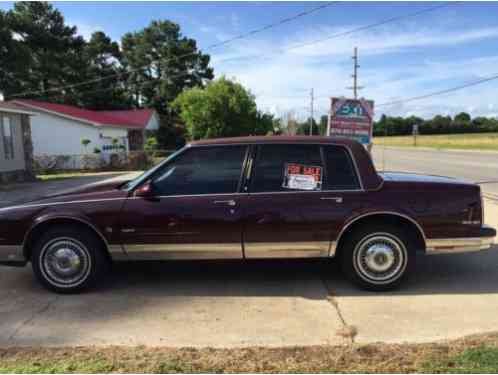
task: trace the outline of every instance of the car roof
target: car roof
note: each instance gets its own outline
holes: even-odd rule
[[[348,146],[355,144],[359,144],[356,141],[344,138],[337,137],[315,136],[248,136],[244,137],[219,138],[199,140],[190,142],[190,145],[194,146],[207,145],[220,145],[243,144],[266,144],[270,143],[295,144],[338,144]]]

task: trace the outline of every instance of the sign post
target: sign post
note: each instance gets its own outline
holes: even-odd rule
[[[327,133],[328,136],[344,137],[356,140],[364,145],[370,152],[372,144],[373,122],[373,114],[374,102],[369,100],[361,99],[331,98],[331,107],[328,124]]]
[[[414,146],[417,146],[417,136],[419,133],[419,129],[418,124],[413,124],[412,128],[412,132],[414,139]]]

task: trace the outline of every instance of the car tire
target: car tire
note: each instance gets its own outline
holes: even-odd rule
[[[415,253],[412,240],[408,233],[396,226],[380,225],[365,225],[352,232],[345,240],[340,253],[340,263],[342,271],[351,281],[363,289],[374,291],[384,291],[396,288],[412,270],[415,262]]]
[[[36,242],[33,248],[31,260],[34,273],[42,285],[48,289],[56,292],[65,294],[78,293],[93,287],[105,272],[109,264],[102,241],[90,230],[81,226],[63,225],[53,227],[43,234]]]

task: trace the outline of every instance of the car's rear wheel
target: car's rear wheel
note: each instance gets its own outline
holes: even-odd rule
[[[51,228],[38,239],[34,246],[31,259],[33,270],[42,285],[51,290],[61,293],[76,293],[92,287],[101,277],[107,265],[107,259],[104,246],[98,237],[91,231],[83,227],[63,225]]]
[[[344,243],[344,247],[341,251],[341,267],[346,276],[356,284],[365,289],[379,291],[392,289],[399,285],[412,267],[414,262],[414,250],[409,235],[399,228],[394,226],[371,225],[362,227],[350,234]]]

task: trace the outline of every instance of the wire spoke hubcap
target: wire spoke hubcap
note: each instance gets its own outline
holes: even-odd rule
[[[406,267],[407,261],[407,252],[405,247],[401,241],[391,235],[385,234],[374,234],[367,237],[359,243],[355,249],[355,258],[354,265],[358,273],[361,277],[369,282],[380,284],[388,283],[400,277],[403,273]]]
[[[57,238],[46,244],[42,250],[41,262],[41,266],[42,271],[50,282],[58,286],[67,287],[76,285],[84,280],[89,274],[91,262],[89,253],[85,246],[77,240],[70,238]]]

